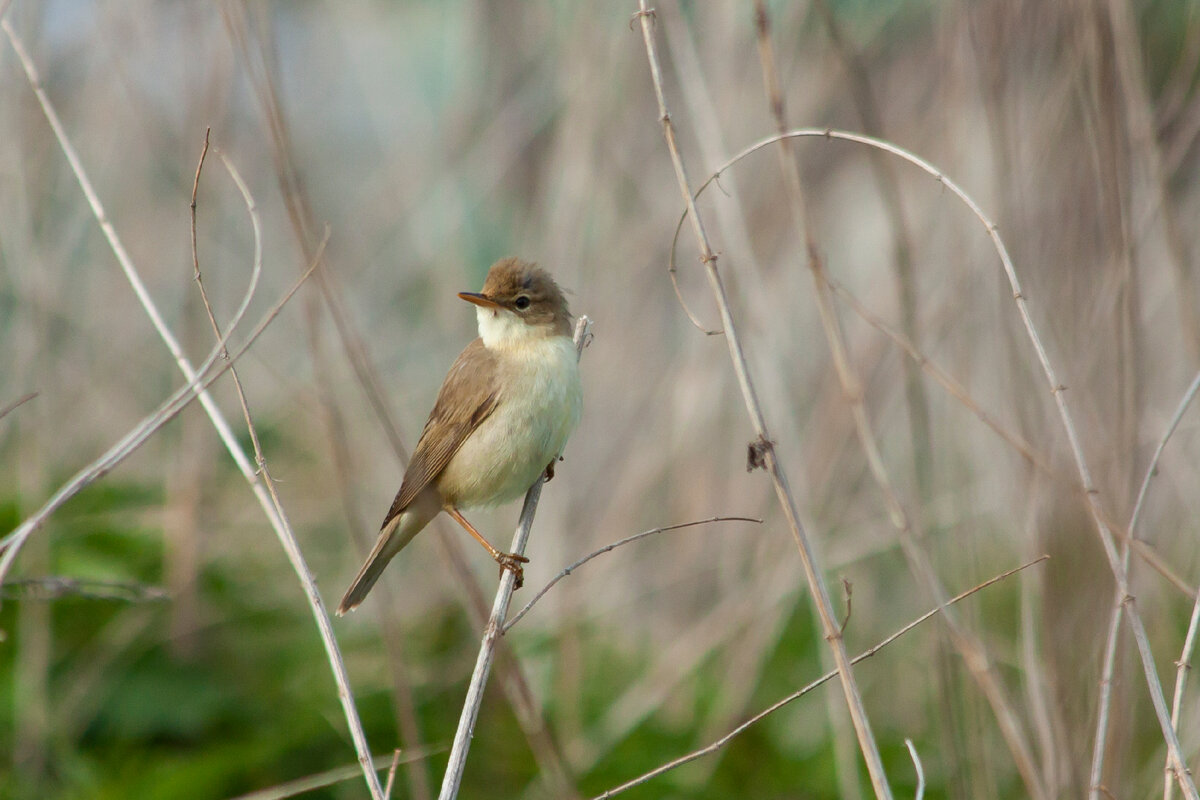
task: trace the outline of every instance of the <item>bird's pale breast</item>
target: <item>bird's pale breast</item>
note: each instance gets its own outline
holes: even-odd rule
[[[503,388],[497,407],[462,444],[438,478],[438,488],[447,503],[458,507],[482,506],[507,502],[523,494],[545,468],[562,450],[581,417],[582,391],[575,348],[571,340],[563,335],[524,339],[496,349]]]

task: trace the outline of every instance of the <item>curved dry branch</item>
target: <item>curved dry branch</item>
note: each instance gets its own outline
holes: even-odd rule
[[[563,569],[538,591],[528,603],[503,626],[501,633],[505,634],[528,613],[531,608],[552,588],[561,580],[572,574],[578,568],[589,561],[622,546],[659,533],[688,528],[718,522],[740,521],[762,523],[763,519],[737,516],[715,516],[710,518],[660,527],[641,532],[609,544],[579,559]]]

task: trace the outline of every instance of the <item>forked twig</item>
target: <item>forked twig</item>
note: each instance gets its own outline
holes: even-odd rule
[[[237,370],[231,366],[231,375],[254,451],[257,470],[270,496],[273,511],[279,522],[278,530],[280,541],[304,589],[327,655],[358,759],[373,799],[386,800],[373,765],[364,730],[355,705],[344,662],[328,615],[313,577],[302,554],[270,473]],[[209,149],[209,135],[206,131],[204,144],[197,168],[191,206],[194,277],[215,334],[220,342],[220,329],[202,281],[195,236],[196,222],[196,193],[205,159]],[[218,150],[218,154],[246,203],[254,231],[256,266],[261,264],[261,229],[255,202],[240,174],[224,153]],[[328,230],[318,250],[323,253]],[[321,263],[317,257],[313,263]]]
[[[1117,640],[1124,607],[1122,595],[1115,596],[1105,648],[1098,706],[1098,714],[1089,782],[1091,797],[1097,798],[1101,789],[1106,748]],[[1184,394],[1158,443],[1145,472],[1128,526],[1128,536],[1123,543],[1121,557],[1123,566],[1128,570],[1131,546],[1136,541],[1137,527],[1152,478],[1157,472],[1159,462],[1167,444],[1200,388],[1200,373],[1198,373]],[[1200,615],[1200,595],[1195,602],[1181,657],[1177,663],[1178,668],[1172,707],[1171,724],[1177,730],[1187,669]],[[1172,778],[1171,766],[1168,762],[1164,786],[1164,800],[1170,800],[1173,795],[1175,782]]]
[[[498,640],[501,635],[509,603],[515,587],[515,572],[507,569],[503,571],[469,685],[439,795],[439,800],[454,800],[458,794],[474,729]],[[541,475],[531,486],[526,495],[510,551],[517,555],[523,555],[527,544],[545,476]],[[580,316],[576,323],[574,341],[579,357],[588,339],[591,321],[587,316]]]
[[[710,754],[716,752],[750,727],[776,711],[808,693],[832,679],[838,674],[837,669],[824,674],[801,689],[783,698],[750,718],[707,746],[684,755],[596,796],[593,800],[606,800],[644,783],[660,775]],[[940,613],[945,606],[938,606],[910,622],[852,660],[850,664],[857,664],[870,657],[913,629]],[[949,599],[945,605],[953,605],[974,594],[1025,569],[1049,559],[1050,555],[1043,555],[1038,558],[995,576]]]

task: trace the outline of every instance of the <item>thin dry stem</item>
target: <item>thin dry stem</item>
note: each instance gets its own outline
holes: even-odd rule
[[[71,497],[105,474],[133,452],[195,397],[207,398],[205,375],[225,352],[227,340],[244,316],[254,295],[261,272],[261,258],[256,255],[250,281],[233,321],[225,335],[219,337],[216,346],[197,371],[187,362],[187,384],[177,390],[153,412],[132,429],[99,458],[79,472],[59,489],[41,508],[0,541],[0,584],[2,584],[17,555],[31,534],[42,525],[47,518]],[[5,20],[0,22],[28,70],[32,68],[32,63],[24,61],[27,55]],[[36,82],[36,71],[29,77]],[[233,361],[227,359],[227,366],[231,366]],[[47,105],[48,114],[54,109]],[[216,380],[214,374],[208,381]]]
[[[14,580],[0,586],[0,597],[28,600],[50,600],[70,596],[121,601],[131,603],[156,602],[169,599],[170,595],[160,587],[136,583],[81,579],[65,576],[50,576],[41,578]]]
[[[682,756],[596,796],[593,800],[606,800],[649,781],[653,778],[717,751],[753,725],[780,709],[822,685],[838,675],[838,670],[831,670],[796,692],[788,695],[745,721],[720,738],[706,746]],[[871,657],[894,641],[941,612],[945,606],[938,606],[905,625],[872,647],[856,656],[850,663],[856,664]],[[995,576],[949,599],[945,605],[953,605],[974,594],[1025,569],[1049,559],[1050,555],[1043,555],[1038,558]]]
[[[579,559],[563,569],[535,594],[528,603],[503,626],[501,633],[505,634],[528,613],[531,608],[552,588],[561,580],[572,574],[578,568],[589,561],[622,546],[659,533],[693,527],[718,522],[740,521],[762,523],[763,519],[737,516],[716,516],[711,518],[655,528],[635,534],[607,545]]]
[[[915,800],[923,800],[925,788],[925,777],[924,772],[920,758],[915,746],[911,739],[906,738],[904,741],[914,765],[917,778],[917,785],[915,793]]]
[[[495,664],[497,679],[529,745],[548,790],[557,798],[572,798],[580,796],[571,779],[569,767],[559,744],[547,726],[527,678],[507,642],[501,639],[497,642]],[[446,564],[464,590],[465,595],[463,603],[472,627],[482,633],[486,628],[491,609],[478,580],[472,572],[457,533],[440,526],[437,531],[437,538]],[[440,515],[431,525],[438,526],[442,519]]]
[[[38,396],[38,392],[30,392],[7,405],[0,410],[0,419],[2,419],[17,408]]]
[[[397,769],[400,760],[401,750],[397,747],[394,751],[392,761],[388,771],[387,780],[384,789],[385,800],[390,800],[394,784]]]
[[[510,600],[515,587],[516,573],[507,569],[502,571],[500,582],[465,699],[439,795],[439,800],[452,800],[457,797],[487,680]],[[525,552],[545,476],[541,474],[527,492],[517,528],[509,551],[519,556]],[[580,316],[576,323],[574,341],[579,357],[588,339],[591,321],[587,316]]]
[[[228,800],[284,800],[350,780],[361,772],[358,763],[339,767],[231,798]],[[374,756],[372,763],[375,769],[382,770],[392,765],[404,764],[427,759],[432,755],[441,752],[445,748],[422,749],[405,753],[400,758],[398,750],[394,754]]]
[[[879,753],[861,697],[854,678],[830,598],[815,551],[800,523],[798,511],[783,469],[777,458],[750,375],[713,251],[696,207],[665,99],[662,77],[653,34],[652,13],[645,0],[639,0],[639,19],[664,136],[682,197],[688,208],[700,255],[722,318],[722,324],[732,363],[757,438],[754,445],[771,477],[779,501],[801,556],[807,579],[820,615],[824,634],[834,655],[843,690],[857,736],[877,797],[891,799],[891,793]]]

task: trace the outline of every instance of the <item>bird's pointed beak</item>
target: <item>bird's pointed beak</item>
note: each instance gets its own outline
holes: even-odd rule
[[[501,304],[495,301],[483,294],[470,292],[461,292],[457,294],[459,298],[476,305],[483,307],[496,309],[503,308]]]

